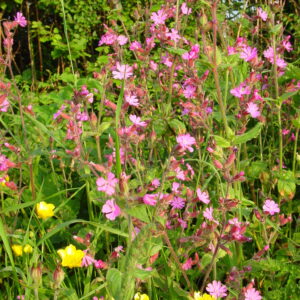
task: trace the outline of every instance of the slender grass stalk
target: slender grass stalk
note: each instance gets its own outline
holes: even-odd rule
[[[68,50],[69,54],[69,57],[71,68],[72,73],[74,77],[74,85],[77,90],[77,77],[75,73],[72,56],[70,44],[68,36],[67,24],[66,19],[65,8],[64,4],[64,0],[60,0],[61,4],[63,17],[64,31],[67,43]]]

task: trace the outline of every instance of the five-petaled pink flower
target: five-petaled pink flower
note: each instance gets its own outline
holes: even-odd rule
[[[115,192],[115,187],[118,182],[118,180],[113,173],[109,172],[107,176],[107,180],[103,178],[102,177],[98,178],[96,182],[98,191],[102,191],[106,193],[106,194],[110,196],[114,194]]]
[[[280,209],[277,203],[276,203],[271,199],[267,199],[264,204],[263,207],[263,211],[267,214],[274,215],[275,213],[279,213],[280,211]]]
[[[264,21],[266,21],[268,17],[267,11],[266,13],[262,8],[259,7],[257,10],[257,14],[259,18],[260,18]]]
[[[256,103],[250,102],[248,104],[247,102],[247,107],[246,111],[250,114],[252,118],[256,118],[260,116],[261,114],[258,107]]]
[[[222,298],[227,296],[227,287],[224,285],[219,281],[214,280],[213,282],[208,284],[206,288],[206,291],[209,292],[210,295],[215,297],[218,298]]]
[[[203,214],[204,218],[205,218],[210,221],[215,222],[216,222],[213,216],[213,207],[208,207],[210,208],[206,208],[203,212]]]
[[[187,151],[192,152],[195,150],[190,146],[192,146],[196,144],[196,141],[194,137],[193,137],[188,133],[186,134],[177,135],[176,140],[180,147],[182,151],[189,150]]]
[[[205,204],[209,204],[210,203],[209,194],[206,192],[202,192],[200,188],[199,187],[196,191],[198,199]]]
[[[144,127],[148,126],[146,125],[148,124],[144,121],[141,121],[141,118],[135,115],[130,115],[129,118],[132,123],[137,126]]]
[[[190,9],[184,1],[181,6],[181,12],[185,15],[187,15],[191,14],[192,10],[191,7]]]
[[[103,205],[102,209],[102,213],[104,213],[107,219],[108,219],[113,221],[114,220],[120,215],[121,211],[119,207],[115,202],[114,199],[109,199],[111,200],[107,200],[105,204]]]
[[[247,290],[244,295],[245,296],[245,300],[260,300],[262,299],[262,295],[261,297],[259,290],[258,292],[255,288],[251,288],[247,289]]]
[[[133,74],[133,68],[131,66],[124,64],[126,65],[120,64],[118,61],[115,66],[116,70],[112,71],[113,77],[114,79],[118,79],[123,80],[128,78],[132,76]]]
[[[125,100],[128,104],[132,106],[137,107],[139,106],[139,101],[136,95],[134,94],[130,94],[132,95],[125,95]]]
[[[27,20],[26,19],[21,12],[17,12],[16,16],[14,17],[14,21],[18,23],[18,25],[20,25],[22,27],[26,27],[27,23]]]
[[[185,205],[185,200],[183,198],[179,197],[174,197],[174,199],[170,201],[170,204],[173,208],[178,209],[182,209]]]
[[[163,9],[160,10],[156,12],[158,13],[153,12],[151,15],[151,19],[154,23],[156,25],[165,24],[165,21],[168,17],[166,13],[165,13]]]
[[[243,48],[240,54],[240,58],[244,59],[247,63],[248,62],[256,58],[257,56],[257,49],[255,48],[253,48],[249,46]]]

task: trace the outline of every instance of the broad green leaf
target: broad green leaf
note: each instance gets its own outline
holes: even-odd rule
[[[241,144],[245,143],[257,137],[259,134],[263,126],[263,124],[259,122],[251,129],[245,133],[241,135],[237,136],[233,139],[233,143],[234,145]]]
[[[122,274],[118,269],[112,268],[113,269],[109,269],[107,273],[106,278],[108,284],[108,288],[112,295],[115,299],[120,299],[120,295],[122,280]]]
[[[186,132],[186,127],[184,123],[177,119],[173,119],[167,123],[169,124],[169,125],[177,135],[180,134],[182,134]]]
[[[150,221],[147,210],[147,206],[142,204],[139,205],[134,207],[133,207],[127,210],[127,212],[129,215],[134,217],[144,222],[149,223]]]
[[[220,136],[214,135],[214,138],[217,144],[217,146],[221,147],[222,148],[227,148],[231,146],[229,145],[231,145],[229,141],[224,138]]]
[[[296,191],[296,180],[292,171],[282,171],[282,173],[278,181],[278,190],[279,194],[283,197],[287,197],[289,199],[293,199],[294,196]]]

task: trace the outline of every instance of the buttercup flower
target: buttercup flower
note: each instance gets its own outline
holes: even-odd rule
[[[197,300],[216,300],[216,298],[215,297],[205,293],[202,295],[201,296],[200,292],[194,292],[194,298],[192,299]]]
[[[41,202],[39,202],[36,206],[36,212],[38,216],[38,218],[45,219],[49,218],[50,217],[54,216],[54,211],[53,211],[55,207],[53,204],[49,204],[43,201]]]
[[[33,251],[33,249],[31,245],[27,244],[23,247],[24,254],[25,253],[32,253]]]
[[[13,244],[15,245],[11,245],[13,246],[11,247],[13,251],[16,256],[21,256],[23,253],[23,247],[21,245]]]
[[[137,292],[134,296],[134,300],[149,300],[149,298],[147,294],[142,294],[138,292],[138,294]]]
[[[59,249],[57,252],[61,258],[62,260],[62,264],[60,264],[64,267],[68,267],[70,268],[77,267],[81,267],[82,261],[82,260],[85,255],[84,251],[81,250],[77,250],[75,246],[71,244],[64,249]]]

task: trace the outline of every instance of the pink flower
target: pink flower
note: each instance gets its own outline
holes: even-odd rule
[[[245,295],[245,300],[260,300],[262,299],[262,295],[261,297],[259,290],[258,292],[255,288],[251,288],[247,289],[247,290],[244,295]]]
[[[132,76],[133,74],[133,68],[131,66],[124,64],[126,65],[121,65],[118,61],[115,68],[117,69],[112,72],[113,76],[114,79],[118,79],[123,80],[128,78]]]
[[[127,37],[123,35],[119,35],[117,38],[117,40],[120,46],[121,46],[125,45],[128,41],[128,38]]]
[[[82,260],[81,266],[84,267],[88,267],[90,265],[95,264],[96,260],[88,254],[87,255],[87,250],[84,250],[85,254],[85,255]]]
[[[98,178],[96,182],[98,191],[102,191],[106,193],[106,194],[110,196],[114,194],[115,192],[115,187],[118,182],[118,180],[113,173],[109,172],[107,178],[107,180],[103,178],[102,177]]]
[[[107,219],[108,219],[112,221],[114,220],[120,215],[121,211],[119,207],[114,201],[114,199],[109,199],[111,200],[107,200],[105,204],[103,205],[102,209],[102,213],[104,213]]]
[[[273,59],[271,60],[273,60],[274,54],[273,48],[271,47],[270,47],[268,49],[263,52],[264,57],[268,59],[269,60]]]
[[[235,88],[230,90],[230,93],[234,96],[238,98],[242,98],[244,94],[245,95],[249,95],[251,92],[251,88],[244,83],[242,83],[237,87]]]
[[[185,60],[192,60],[197,58],[200,51],[200,46],[198,44],[194,44],[196,45],[193,45],[190,52],[187,52],[182,55],[182,58]]]
[[[188,133],[186,134],[177,135],[176,140],[180,147],[182,151],[189,150],[187,151],[192,152],[195,150],[190,146],[192,146],[196,144],[196,141],[194,137],[193,137]]]
[[[96,260],[94,264],[95,268],[99,269],[103,269],[107,268],[107,263],[101,260]]]
[[[180,180],[184,180],[186,179],[184,171],[179,167],[178,166],[175,170],[176,174],[176,178]]]
[[[227,48],[228,54],[229,55],[233,55],[237,53],[237,51],[235,47],[228,46]]]
[[[280,209],[277,203],[276,203],[272,200],[271,199],[267,199],[264,204],[263,207],[263,211],[267,214],[274,215],[275,213],[279,213],[280,211]]]
[[[158,68],[158,64],[151,60],[149,64],[149,65],[151,69],[151,70],[156,71]]]
[[[128,104],[132,106],[137,107],[139,106],[139,101],[136,95],[132,94],[133,95],[125,95],[125,100]]]
[[[166,33],[166,36],[170,38],[172,41],[177,42],[181,38],[176,29],[172,28],[171,31],[172,32]]]
[[[193,9],[189,8],[188,7],[184,1],[181,6],[181,11],[184,15],[188,15],[191,14],[192,10]]]
[[[179,197],[174,197],[174,199],[170,201],[170,204],[173,208],[178,209],[182,209],[185,205],[185,200],[183,198]]]
[[[106,45],[110,45],[114,44],[118,37],[116,34],[109,32],[108,32],[102,36],[98,44],[98,46],[100,46],[104,44]]]
[[[7,112],[9,105],[9,103],[6,96],[5,95],[1,95],[0,98],[0,111],[3,112]]]
[[[206,291],[208,291],[210,295],[215,297],[218,298],[222,298],[227,296],[227,287],[224,285],[219,281],[214,280],[213,282],[208,284],[206,288]]]
[[[282,41],[282,45],[285,49],[285,50],[289,52],[293,50],[291,43],[290,44],[289,40],[291,36],[290,35],[288,36]]]
[[[215,221],[214,217],[213,216],[213,208],[211,207],[207,208],[206,208],[203,213],[204,218],[205,218],[210,221]]]
[[[159,179],[156,178],[152,180],[151,184],[154,188],[158,188],[160,186],[160,182]]]
[[[176,182],[173,182],[172,187],[172,192],[176,194],[176,193],[180,192],[178,190],[180,186],[180,184]]]
[[[157,201],[157,194],[145,194],[143,198],[143,202],[148,205],[153,206],[155,206]]]
[[[252,48],[249,46],[243,48],[240,54],[240,58],[244,59],[247,63],[248,62],[256,58],[257,56],[257,50],[256,48]]]
[[[209,204],[210,203],[209,194],[206,192],[202,192],[200,188],[199,187],[196,191],[198,199],[205,204]]]
[[[13,167],[15,167],[15,163],[11,162],[5,155],[1,155],[0,153],[0,171],[6,171]]]
[[[192,268],[193,264],[193,262],[192,258],[188,258],[182,265],[182,269],[184,270],[188,270]]]
[[[148,126],[147,125],[147,123],[143,121],[141,121],[141,118],[135,115],[130,115],[129,118],[132,123],[137,126],[144,127]]]
[[[163,9],[160,10],[156,12],[158,13],[153,12],[150,19],[154,22],[155,25],[165,24],[165,21],[168,17],[166,13],[165,13]]]
[[[248,104],[247,102],[247,107],[246,111],[250,114],[252,118],[256,118],[260,116],[261,114],[258,107],[256,103],[250,102]]]
[[[129,49],[133,51],[141,49],[142,47],[141,43],[137,41],[135,41],[130,44],[130,48]]]
[[[257,10],[257,14],[259,18],[260,18],[264,21],[266,21],[268,17],[267,11],[266,13],[262,8],[259,7]]]
[[[26,27],[27,23],[27,20],[26,19],[21,12],[17,12],[16,16],[14,17],[14,21],[18,23],[18,25],[20,25],[22,27]]]
[[[192,85],[186,85],[183,91],[183,93],[185,97],[185,98],[190,99],[194,99],[195,97],[196,87]]]

